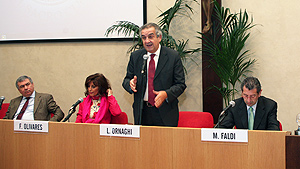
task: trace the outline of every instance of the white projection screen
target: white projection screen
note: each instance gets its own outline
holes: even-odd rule
[[[0,0],[0,42],[10,41],[59,40],[103,39],[125,38],[122,36],[117,36],[117,34],[108,37],[104,36],[106,29],[116,23],[116,21],[129,21],[141,26],[146,22],[146,0]]]

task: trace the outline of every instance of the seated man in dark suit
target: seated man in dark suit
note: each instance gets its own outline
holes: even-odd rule
[[[19,92],[23,95],[18,97],[11,100],[10,103],[9,107],[4,118],[3,119],[26,120],[32,120],[57,121],[61,121],[64,116],[64,114],[60,108],[56,103],[53,98],[50,94],[39,93],[34,90],[34,86],[33,82],[31,78],[27,76],[20,76],[16,81],[16,86],[19,91]],[[53,113],[53,117],[51,119],[51,113]]]
[[[262,92],[260,83],[258,79],[254,77],[248,77],[241,83],[242,97],[235,100],[235,106],[228,109],[227,111],[227,115],[221,123],[219,128],[233,128],[235,125],[237,129],[262,130],[279,130],[279,123],[277,119],[277,103],[274,101],[261,95],[261,91]]]

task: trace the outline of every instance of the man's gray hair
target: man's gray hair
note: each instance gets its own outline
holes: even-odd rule
[[[16,84],[15,84],[18,90],[19,88],[18,83],[21,82],[22,82],[27,79],[29,79],[30,83],[33,83],[32,79],[28,76],[24,75],[22,76],[21,76],[16,80]]]
[[[248,90],[251,90],[255,88],[257,89],[257,93],[259,93],[261,90],[261,85],[259,81],[256,77],[247,77],[241,84],[241,90],[243,93],[243,89],[244,85]]]
[[[153,23],[148,23],[140,27],[139,32],[140,38],[141,36],[141,32],[143,29],[147,29],[151,27],[154,27],[155,28],[156,36],[158,37],[162,35],[162,30],[161,29],[157,24]]]

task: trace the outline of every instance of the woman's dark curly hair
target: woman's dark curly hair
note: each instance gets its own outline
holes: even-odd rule
[[[106,97],[108,96],[107,89],[111,89],[110,83],[109,82],[103,74],[102,74],[97,73],[93,74],[87,77],[85,82],[85,86],[86,90],[84,94],[85,94],[86,97],[88,94],[88,89],[90,82],[94,82],[92,83],[96,86],[98,86],[98,92],[100,96],[106,96]]]

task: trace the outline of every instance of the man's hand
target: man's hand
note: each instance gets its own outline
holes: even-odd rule
[[[131,89],[133,92],[137,92],[136,87],[137,80],[137,76],[134,76],[134,78],[130,80],[130,85]]]
[[[166,99],[167,97],[167,93],[164,91],[153,91],[153,92],[156,96],[154,100],[155,102],[154,104],[158,109]]]

